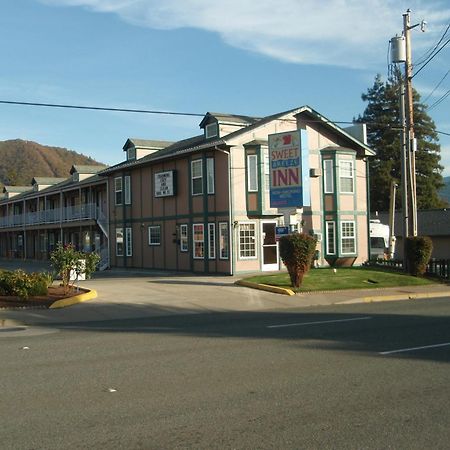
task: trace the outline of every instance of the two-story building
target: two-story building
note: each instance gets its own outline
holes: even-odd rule
[[[101,254],[103,267],[107,267],[109,263],[108,250],[109,246],[108,239],[107,180],[96,173],[106,168],[102,165],[94,166],[73,165],[71,169],[69,178],[33,178],[30,186],[4,186],[3,196],[0,200],[0,257],[42,260],[48,259],[57,242],[72,243],[78,248],[87,251],[95,250]]]
[[[200,124],[202,134],[175,143],[130,139],[125,144],[126,160],[101,172],[108,179],[109,207],[110,265],[117,267],[142,268],[232,274],[263,270],[277,270],[281,267],[275,231],[288,220],[295,229],[317,236],[318,265],[343,265],[360,264],[368,259],[369,238],[368,227],[368,157],[375,154],[364,142],[353,136],[354,130],[344,130],[307,106],[262,118],[214,113],[207,113]],[[298,129],[301,134],[301,150],[308,160],[308,206],[286,210],[270,207],[269,135]]]

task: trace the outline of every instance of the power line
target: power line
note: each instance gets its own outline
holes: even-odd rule
[[[450,38],[442,44],[442,46],[431,55],[426,62],[424,62],[422,66],[413,74],[411,78],[413,78],[425,68],[428,64],[432,60],[444,49],[446,45],[450,43]]]
[[[429,111],[435,108],[436,107],[446,99],[450,94],[450,89],[445,93],[429,107],[428,110]]]
[[[5,104],[23,106],[31,106],[55,108],[76,109],[83,110],[104,111],[151,114],[160,115],[188,116],[189,117],[204,117],[205,113],[182,112],[159,110],[136,109],[92,106],[81,105],[61,104],[16,101],[0,100],[0,104]],[[320,123],[343,124],[355,125],[359,123],[369,125],[378,125],[393,129],[394,129],[400,126],[397,124],[387,124],[375,122],[337,121],[325,120],[305,120],[310,123]],[[296,119],[275,119],[275,120],[296,122]],[[441,132],[437,131],[439,134],[450,135],[449,133]]]
[[[447,76],[450,72],[450,68],[446,73],[441,79],[435,87],[431,92],[426,98],[427,99],[423,100],[423,103],[427,103],[426,102],[433,94],[439,87],[443,81]]]
[[[423,64],[427,59],[436,49],[443,40],[445,37],[450,28],[450,24],[448,24],[445,30],[437,43],[420,57],[418,62],[413,64],[415,65],[413,66],[419,66]]]
[[[31,102],[9,101],[4,100],[0,100],[0,104],[6,104],[27,106],[50,107],[55,108],[78,109],[84,110],[107,111],[133,113],[155,114],[164,115],[189,116],[202,117],[205,115],[198,113],[180,112],[168,111],[152,110],[138,109],[116,108],[107,107],[85,106],[78,105],[60,104],[41,103]]]

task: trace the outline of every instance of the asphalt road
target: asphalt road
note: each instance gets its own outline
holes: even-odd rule
[[[182,449],[381,449],[448,449],[450,445],[450,298],[430,300],[306,308],[284,313],[277,312],[192,315],[37,327],[0,333],[0,448],[5,449]]]

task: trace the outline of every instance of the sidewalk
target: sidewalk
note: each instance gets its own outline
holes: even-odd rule
[[[109,320],[178,314],[194,314],[212,312],[225,312],[288,311],[301,307],[417,298],[450,297],[450,286],[441,284],[380,289],[348,290],[296,294],[292,296],[283,295],[234,285],[241,277],[234,276],[213,276],[147,271],[128,271],[112,270],[98,274],[94,279],[81,282],[81,286],[98,291],[98,297],[88,302],[57,310],[0,310],[0,328],[2,319],[28,325],[43,325],[53,323],[60,323]],[[29,270],[22,264],[23,270]],[[0,260],[0,267],[4,267]]]

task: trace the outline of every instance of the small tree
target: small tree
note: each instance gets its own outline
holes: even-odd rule
[[[281,237],[279,244],[280,256],[288,270],[292,286],[298,288],[301,284],[305,273],[310,269],[316,246],[317,240],[313,237],[304,233],[296,233]]]
[[[433,246],[431,238],[424,236],[417,236],[415,237],[408,237],[406,240],[406,255],[407,267],[410,274],[414,276],[420,276],[424,274],[426,270],[426,266],[431,257]]]
[[[68,293],[81,273],[85,273],[87,279],[95,270],[96,266],[100,259],[99,255],[96,252],[88,253],[77,251],[72,244],[63,245],[62,243],[58,243],[56,249],[51,253],[50,260],[54,271],[61,277],[64,293]],[[73,280],[71,285],[71,275],[76,275]]]

